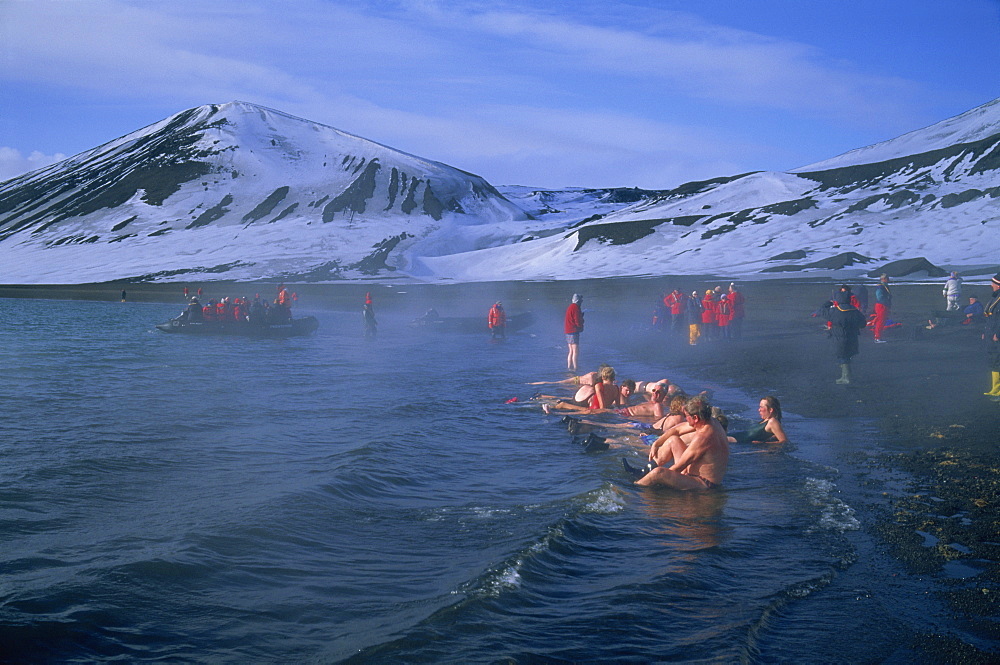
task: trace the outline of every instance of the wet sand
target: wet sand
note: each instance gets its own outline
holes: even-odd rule
[[[895,285],[892,318],[904,325],[886,331],[887,344],[874,345],[870,333],[862,337],[860,354],[854,359],[852,385],[835,385],[839,372],[832,341],[821,331],[822,320],[808,315],[830,296],[833,282],[812,283],[778,280],[741,285],[749,305],[742,340],[688,346],[684,340],[668,340],[670,364],[683,374],[738,387],[753,395],[778,394],[786,410],[804,417],[857,419],[875,424],[879,447],[866,462],[908,472],[914,480],[905,495],[887,492],[876,524],[867,525],[914,574],[933,574],[954,561],[975,560],[992,562],[972,583],[939,590],[953,610],[982,641],[1000,640],[1000,499],[1000,463],[996,452],[1000,435],[1000,404],[983,395],[990,385],[984,346],[977,332],[965,326],[924,330],[930,311],[944,307],[940,284]],[[295,285],[296,290],[315,306],[359,310],[365,291],[377,292],[376,307],[418,312],[425,304],[452,303],[451,315],[478,312],[482,303],[503,297],[508,312],[524,309],[561,313],[573,292],[586,293],[585,308],[593,308],[580,352],[586,363],[586,336],[625,320],[644,326],[658,294],[675,282],[688,292],[726,282],[687,277],[678,279],[594,280],[557,284],[517,283],[441,286],[391,284]],[[118,300],[123,287],[130,301],[182,303],[182,284],[104,284],[72,286],[0,286],[0,297]],[[996,654],[987,654],[946,635],[921,635],[919,648],[936,662],[989,662]],[[270,292],[274,284],[206,284],[206,295]],[[663,354],[664,338],[646,334],[636,335],[637,354],[643,354],[642,344],[650,345],[650,358]],[[965,285],[963,307],[968,295],[989,296],[989,286]]]

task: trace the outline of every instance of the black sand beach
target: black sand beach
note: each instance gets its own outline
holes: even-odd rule
[[[862,526],[915,576],[932,575],[954,560],[990,561],[990,565],[970,582],[951,585],[945,582],[928,584],[980,644],[1000,644],[1000,465],[996,459],[1000,428],[1000,404],[983,395],[989,388],[989,373],[979,333],[963,326],[925,330],[929,312],[944,307],[940,284],[896,285],[892,318],[904,325],[886,332],[887,344],[874,345],[870,335],[863,336],[851,386],[835,385],[839,372],[832,343],[821,330],[822,320],[808,315],[827,299],[835,282],[776,281],[740,284],[749,304],[742,340],[689,346],[682,340],[667,341],[645,333],[627,341],[652,361],[660,357],[679,372],[742,389],[752,395],[778,394],[786,410],[807,418],[840,418],[874,423],[880,446],[856,464],[905,471],[913,480],[905,493],[884,491],[882,504],[869,506],[869,520]],[[508,312],[529,308],[559,318],[572,292],[586,293],[586,308],[593,308],[580,352],[584,362],[599,361],[587,355],[587,335],[598,335],[601,325],[643,326],[648,321],[656,295],[675,284],[688,291],[727,282],[687,277],[640,280],[596,280],[543,285],[526,283],[453,286],[351,284],[294,286],[308,305],[359,312],[364,292],[374,291],[377,311],[404,310],[418,313],[427,302],[453,302],[458,315],[480,311],[479,303],[502,297]],[[72,286],[0,286],[0,297],[118,300],[124,288],[130,302],[177,302],[180,312],[182,284],[105,284]],[[989,652],[950,636],[931,633],[917,637],[913,648],[927,655],[928,662],[965,663],[995,662],[1000,650]],[[273,284],[236,285],[208,283],[205,294],[271,293]],[[989,286],[966,285],[964,295],[988,296]],[[917,531],[933,537],[932,546]]]

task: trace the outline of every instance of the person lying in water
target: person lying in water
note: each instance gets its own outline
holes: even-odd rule
[[[609,422],[589,419],[581,416],[574,421],[580,424],[607,429],[640,430],[642,434],[659,434],[673,426],[684,421],[681,411],[684,403],[691,397],[683,393],[678,393],[670,397],[668,402],[664,399],[664,409],[669,411],[660,418],[651,422],[642,421],[631,419],[620,422]],[[605,410],[603,413],[610,413],[628,418],[624,413],[624,409]],[[638,407],[643,405],[638,405],[634,407],[629,407],[629,412],[642,411]]]
[[[553,410],[562,411],[584,411],[588,412],[605,411],[617,406],[627,405],[635,386],[635,382],[629,379],[624,381],[621,386],[615,384],[616,373],[613,368],[605,365],[601,367],[599,381],[587,392],[588,386],[581,386],[573,400],[562,400],[551,396],[539,394],[535,398],[548,399],[556,399],[556,403],[543,405],[543,410],[549,413]],[[589,392],[589,398],[584,399]]]
[[[598,370],[556,382],[533,382],[526,385],[544,385],[549,384],[574,385],[578,387],[572,399],[567,400],[553,395],[538,393],[535,398],[557,400],[557,403],[567,403],[580,407],[589,408],[595,393],[595,386],[601,382],[602,372],[611,367],[606,364],[601,364]]]
[[[551,406],[545,405],[550,410],[557,410],[577,412],[585,412],[589,414],[606,413],[614,414],[626,418],[662,418],[666,413],[667,394],[668,388],[660,383],[658,389],[654,391],[649,401],[632,406],[628,406],[628,401],[631,396],[634,381],[626,380],[620,388],[622,406],[618,408],[596,407],[594,400],[587,407],[583,407],[561,402]]]
[[[600,372],[609,365],[601,364],[599,370],[557,381],[544,381],[530,382],[525,385],[564,385],[577,386],[578,389],[572,401],[580,405],[585,405],[593,393],[590,389],[600,381]],[[666,385],[670,394],[681,392],[679,386],[666,379],[662,379],[658,381],[634,381],[633,395],[652,395],[659,385]],[[538,397],[554,399],[559,399],[557,396],[539,394]]]
[[[530,382],[525,385],[568,385],[579,386],[588,385],[592,386],[600,380],[600,371],[608,365],[602,363],[597,370],[580,375],[575,375],[563,380],[553,381],[546,381]]]
[[[703,490],[714,489],[721,486],[728,466],[729,448],[726,433],[720,422],[712,416],[711,407],[703,397],[693,397],[684,405],[685,426],[676,426],[676,433],[667,438],[670,445],[670,459],[663,455],[664,464],[651,469],[633,467],[623,458],[623,465],[628,472],[636,477],[635,484],[642,486],[663,486],[681,490]],[[672,460],[672,465],[667,467],[666,462]]]
[[[788,440],[782,425],[782,410],[778,398],[768,395],[760,400],[758,411],[761,421],[746,431],[733,432],[729,437],[729,441],[735,443],[768,443],[785,444]]]

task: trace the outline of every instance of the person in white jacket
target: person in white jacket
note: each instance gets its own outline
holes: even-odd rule
[[[956,272],[952,271],[949,278],[945,283],[944,288],[942,293],[946,299],[947,303],[946,307],[946,311],[958,311],[960,308],[960,303],[962,279]]]

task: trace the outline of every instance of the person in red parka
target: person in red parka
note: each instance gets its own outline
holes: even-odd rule
[[[707,338],[711,339],[716,337],[717,333],[717,303],[714,297],[713,291],[710,289],[705,291],[705,295],[702,301],[702,334]]]
[[[488,315],[488,326],[491,332],[492,339],[505,339],[505,332],[507,321],[506,314],[500,301],[497,301],[490,309]]]
[[[742,326],[745,315],[745,296],[736,287],[734,283],[729,284],[727,297],[730,303],[732,310],[732,316],[729,330],[731,338],[738,339],[742,338]]]
[[[720,298],[717,304],[717,319],[720,339],[730,339],[730,334],[729,327],[732,320],[733,312],[732,307],[727,295],[723,294]]]
[[[568,347],[567,364],[567,369],[574,372],[578,370],[578,358],[579,336],[584,328],[584,315],[581,306],[583,297],[578,294],[573,294],[571,304],[567,307],[564,320],[564,330]]]
[[[686,298],[679,289],[675,288],[667,297],[665,301],[670,308],[671,314],[671,333],[677,334],[682,329],[685,322],[684,312],[685,310]]]

